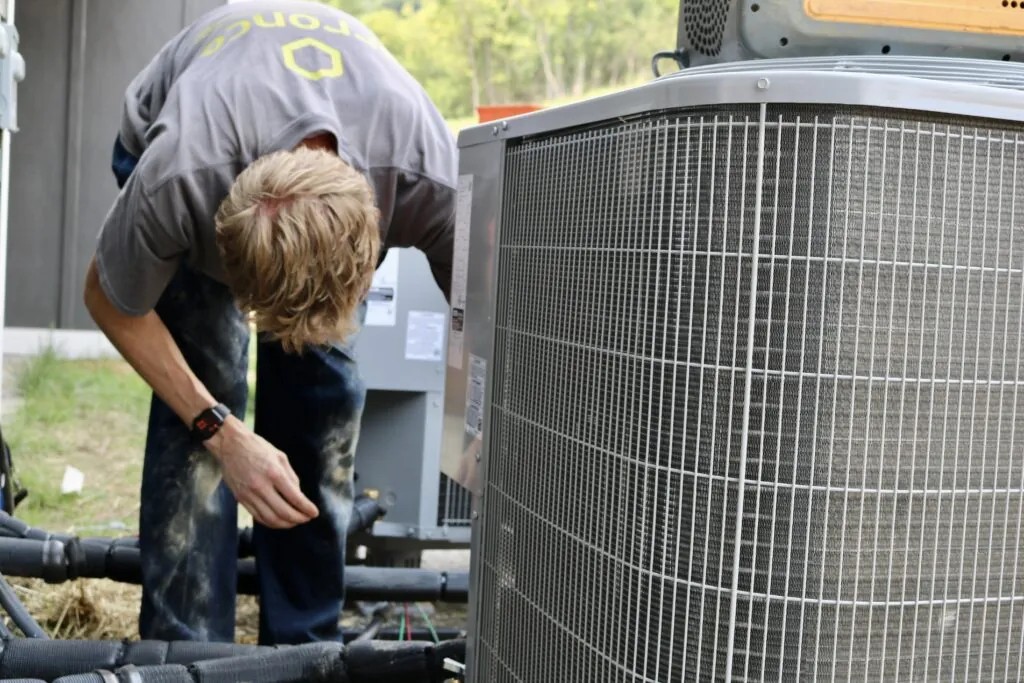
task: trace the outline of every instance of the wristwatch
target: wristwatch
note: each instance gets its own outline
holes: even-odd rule
[[[197,443],[204,442],[217,433],[231,412],[222,402],[217,404],[202,411],[193,421],[190,435],[193,441]]]

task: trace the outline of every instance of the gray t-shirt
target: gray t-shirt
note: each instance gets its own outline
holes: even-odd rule
[[[96,259],[103,289],[116,307],[126,314],[141,315],[153,308],[183,258],[202,272],[220,281],[224,278],[214,234],[214,214],[238,173],[260,156],[291,147],[321,130],[335,135],[342,158],[370,179],[381,214],[382,259],[387,247],[415,247],[427,254],[435,279],[447,298],[449,292],[457,162],[455,138],[422,88],[364,25],[348,14],[319,3],[296,0],[251,0],[224,6],[209,13],[173,38],[128,86],[120,132],[121,142],[140,162],[108,213],[99,235]]]

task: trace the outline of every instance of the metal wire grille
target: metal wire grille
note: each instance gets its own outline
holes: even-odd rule
[[[995,681],[1023,680],[1024,612],[1022,417],[1017,407],[1024,318],[1024,237],[1019,189],[1024,181],[1024,133],[1010,126],[881,110],[768,107],[762,128],[757,107],[666,113],[509,144],[499,245],[496,330],[487,478],[484,489],[476,681],[483,681],[934,680],[956,676]]]
[[[439,496],[437,525],[443,527],[470,527],[472,523],[472,495],[470,491],[441,472],[439,487]]]

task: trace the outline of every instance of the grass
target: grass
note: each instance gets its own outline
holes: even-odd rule
[[[48,350],[26,362],[16,377],[22,405],[3,427],[11,448],[18,478],[30,494],[18,508],[18,515],[29,524],[56,531],[101,535],[97,529],[136,530],[138,509],[138,492],[150,392],[142,380],[127,364],[119,360],[70,361],[59,358],[53,350]],[[61,494],[61,482],[68,465],[85,473],[81,494]]]
[[[137,529],[139,487],[151,391],[133,369],[121,359],[75,360],[61,359],[52,348],[40,354],[25,361],[15,376],[22,403],[17,413],[3,425],[20,482],[30,493],[17,512],[26,523],[50,530],[98,535],[105,530],[121,530],[133,534]],[[85,476],[81,494],[61,494],[61,483],[67,466],[78,468]],[[250,387],[255,385],[255,343],[250,346]],[[255,391],[251,391],[245,421],[252,427]]]

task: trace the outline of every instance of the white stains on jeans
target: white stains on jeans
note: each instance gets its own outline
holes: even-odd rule
[[[336,526],[343,532],[348,528],[354,494],[353,476],[355,456],[359,436],[360,424],[359,419],[347,419],[325,431],[321,447],[321,455],[323,466],[323,475],[320,488],[324,503]]]
[[[209,574],[209,558],[205,553],[195,551],[195,541],[200,525],[217,519],[223,511],[220,499],[216,494],[222,479],[221,465],[204,449],[198,449],[191,454],[188,471],[183,473],[177,486],[176,507],[171,513],[165,535],[166,544],[160,551],[163,556],[161,568],[166,572],[156,588],[153,598],[158,602],[167,603],[167,591],[171,584],[187,579],[190,589],[186,604],[174,605],[171,613],[186,615],[200,640],[207,640],[206,617],[209,611],[210,585],[203,578]]]

